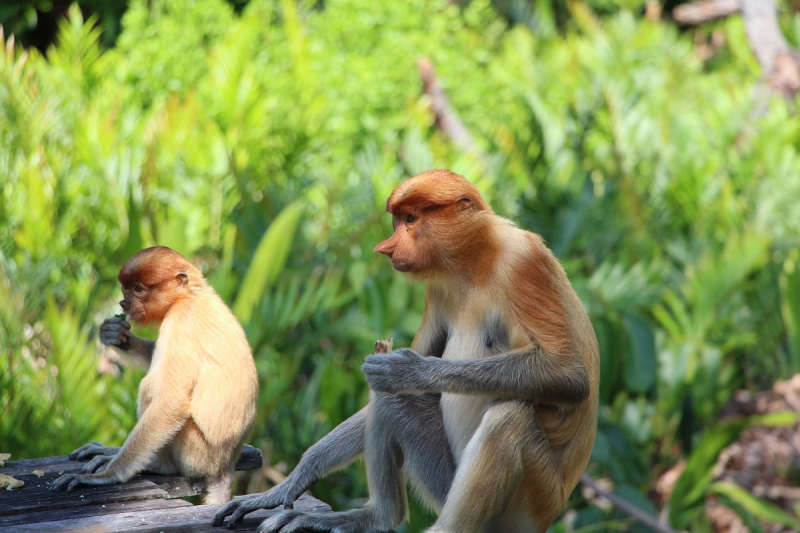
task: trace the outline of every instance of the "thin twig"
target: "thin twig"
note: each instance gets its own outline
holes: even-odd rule
[[[640,509],[628,501],[599,487],[596,481],[588,474],[584,473],[581,477],[581,484],[587,486],[621,510],[628,514],[631,518],[660,533],[678,533],[678,532]]]
[[[451,139],[457,146],[466,151],[473,151],[476,145],[471,135],[449,102],[441,85],[435,75],[433,62],[426,58],[418,58],[417,65],[424,91],[431,100],[431,108],[435,117],[437,127]]]
[[[730,16],[739,13],[741,9],[739,0],[709,0],[682,4],[676,7],[672,13],[674,20],[680,24],[685,25],[698,25]]]

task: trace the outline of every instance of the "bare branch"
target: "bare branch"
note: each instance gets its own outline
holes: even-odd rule
[[[661,522],[640,509],[628,501],[620,497],[601,488],[594,479],[588,474],[584,473],[581,477],[581,483],[590,488],[600,496],[604,498],[637,521],[655,531],[662,533],[679,533],[668,525]]]
[[[710,0],[683,4],[676,7],[673,11],[673,17],[676,22],[683,25],[698,25],[730,16],[739,13],[741,8],[739,0]]]
[[[745,25],[745,31],[754,53],[762,67],[765,75],[770,75],[774,69],[776,57],[779,53],[788,51],[789,47],[779,27],[777,17],[777,10],[774,0],[741,0],[743,18]]]
[[[457,146],[466,151],[471,151],[476,147],[471,135],[455,111],[451,106],[438,80],[435,75],[433,63],[428,58],[418,58],[417,65],[424,91],[429,96],[431,103],[431,109],[435,115],[436,126],[450,138]]]

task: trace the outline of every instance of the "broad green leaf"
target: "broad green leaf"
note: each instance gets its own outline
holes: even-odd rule
[[[618,326],[603,318],[594,319],[594,327],[600,350],[600,395],[604,402],[610,402],[615,394],[619,391],[620,381],[620,370],[622,359],[622,355],[619,344],[619,337]]]
[[[134,198],[132,185],[128,192],[128,236],[125,247],[125,259],[129,258],[143,248],[143,240],[141,228],[142,220],[141,208]]]
[[[781,310],[784,324],[786,328],[789,347],[793,362],[797,365],[800,364],[800,262],[796,261],[786,260],[780,279]],[[798,368],[799,367],[795,367],[795,372]]]
[[[656,363],[655,340],[650,324],[641,316],[634,314],[626,314],[623,319],[623,323],[630,345],[630,358],[623,367],[623,373],[626,385],[634,392],[645,393],[649,391],[655,383],[656,375]]]
[[[727,497],[741,506],[761,521],[774,524],[780,524],[796,530],[800,529],[800,519],[790,514],[778,507],[767,501],[754,496],[738,485],[728,482],[723,481],[712,483],[708,488],[708,492],[722,495]]]
[[[250,322],[254,308],[260,300],[267,289],[272,285],[284,268],[305,205],[302,200],[297,200],[288,206],[280,213],[269,227],[260,241],[253,256],[233,307],[233,312],[242,323],[246,324]]]
[[[734,421],[711,428],[706,433],[700,440],[689,457],[684,471],[676,484],[670,499],[670,523],[677,527],[686,527],[694,513],[702,506],[702,502],[713,476],[713,469],[720,452],[725,448],[737,440],[742,430],[751,426],[785,426],[797,423],[798,415],[792,412],[785,411],[761,415],[757,415]]]

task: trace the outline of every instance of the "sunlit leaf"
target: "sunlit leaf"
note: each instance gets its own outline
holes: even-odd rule
[[[233,307],[233,312],[241,322],[246,324],[250,322],[254,307],[268,289],[281,273],[288,257],[289,252],[294,239],[294,235],[304,210],[304,201],[298,200],[288,206],[279,214],[266,231],[254,253],[246,274]]]

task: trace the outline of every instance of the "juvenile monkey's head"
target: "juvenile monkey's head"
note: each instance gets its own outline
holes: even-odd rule
[[[122,287],[123,297],[120,305],[131,321],[141,324],[160,323],[175,302],[190,295],[190,287],[205,284],[201,272],[184,258],[181,254],[167,247],[157,246],[142,250],[127,260],[121,269],[118,278]]]
[[[387,201],[387,211],[392,214],[394,231],[392,236],[375,247],[373,251],[388,255],[395,270],[424,278],[429,274],[442,273],[469,272],[475,267],[481,256],[488,252],[490,219],[493,212],[476,187],[461,176],[448,170],[431,170],[406,180],[392,192]]]

